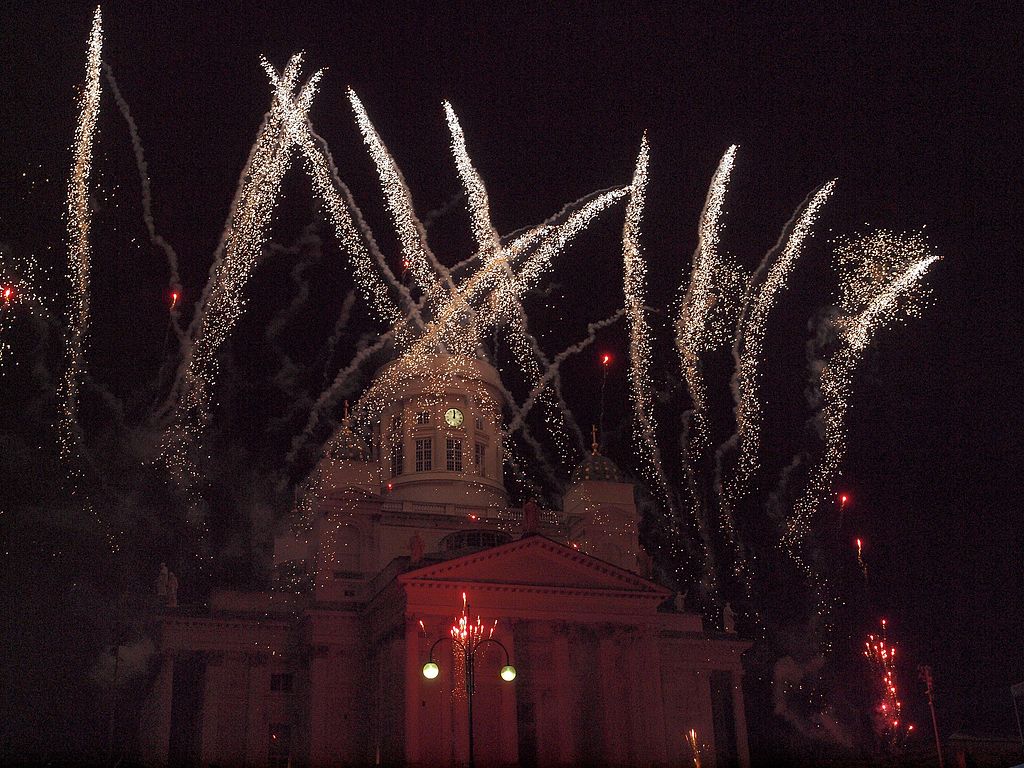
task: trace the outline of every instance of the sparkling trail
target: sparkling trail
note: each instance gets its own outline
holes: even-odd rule
[[[626,210],[623,234],[624,292],[629,330],[629,376],[631,400],[637,417],[634,423],[634,438],[638,446],[643,468],[657,495],[670,507],[669,486],[662,461],[653,409],[653,394],[651,332],[645,315],[646,267],[640,242],[640,227],[643,216],[648,178],[649,148],[646,133],[642,138]]]
[[[765,340],[769,315],[787,286],[787,280],[794,269],[821,209],[830,197],[835,185],[834,179],[816,191],[799,212],[777,257],[773,248],[754,275],[741,314],[733,350],[736,368],[735,386],[736,408],[736,433],[739,451],[730,481],[723,484],[721,498],[722,518],[729,541],[735,541],[735,526],[733,518],[736,504],[749,489],[749,485],[758,468],[763,415],[760,388],[765,355]]]
[[[69,248],[68,261],[72,300],[72,310],[69,318],[66,345],[67,361],[58,389],[61,412],[58,425],[60,457],[66,461],[76,456],[81,446],[82,437],[78,417],[78,403],[90,317],[89,288],[91,245],[89,239],[91,224],[91,211],[89,203],[89,183],[92,167],[93,142],[99,110],[101,53],[103,37],[101,11],[97,8],[94,15],[88,46],[85,83],[81,100],[81,109],[75,133],[72,168],[68,188],[67,208]]]
[[[831,486],[846,450],[845,422],[852,392],[852,379],[865,351],[879,331],[898,317],[901,309],[912,315],[919,311],[922,295],[919,284],[926,272],[938,259],[921,235],[904,235],[881,230],[876,233],[849,241],[837,250],[843,276],[839,306],[845,314],[835,322],[842,344],[821,371],[820,388],[822,401],[821,418],[824,430],[824,451],[813,467],[804,492],[795,504],[782,536],[782,544],[794,559],[810,575],[814,574],[800,552],[813,518],[825,498],[831,495]]]
[[[301,55],[295,55],[289,62],[280,79],[271,80],[276,90],[274,101],[249,156],[208,281],[191,329],[191,344],[187,346],[183,367],[176,390],[177,399],[171,424],[165,429],[160,448],[161,458],[173,477],[185,487],[190,487],[198,477],[198,456],[194,454],[198,439],[209,420],[210,392],[218,372],[216,355],[243,312],[245,304],[243,292],[249,277],[259,260],[261,248],[266,239],[266,228],[276,204],[283,176],[290,165],[292,144],[289,126],[297,120],[296,114],[285,109],[298,76]],[[315,74],[300,94],[298,103],[307,109],[313,98],[318,78]]]
[[[723,155],[711,183],[700,222],[698,248],[695,254],[689,283],[683,295],[677,326],[676,345],[685,379],[693,402],[692,452],[695,457],[708,448],[710,444],[706,413],[707,393],[700,356],[732,341],[735,311],[741,283],[739,271],[719,254],[719,241],[723,225],[721,221],[725,196],[738,147],[734,144]]]
[[[454,110],[450,103],[446,101],[443,104],[447,123],[452,137],[451,149],[456,162],[457,171],[466,191],[472,230],[482,259],[485,264],[500,253],[500,240],[493,226],[490,214],[488,197],[483,181],[468,155],[464,134]]]
[[[447,286],[449,295],[456,290],[449,272],[436,258],[429,248],[425,229],[415,213],[411,193],[398,167],[369,118],[363,105],[354,91],[349,87],[348,96],[356,117],[357,124],[377,169],[382,191],[405,257],[409,264],[416,282],[428,298],[427,305],[431,306],[444,297],[430,295],[436,290],[439,279]]]

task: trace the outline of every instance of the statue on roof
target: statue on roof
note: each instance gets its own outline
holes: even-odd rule
[[[425,551],[425,543],[417,531],[411,538],[409,542],[410,554],[410,564],[417,564],[422,561]]]
[[[155,583],[156,593],[158,600],[161,604],[166,604],[168,593],[169,572],[166,563],[160,563],[160,571]]]
[[[522,526],[522,537],[538,534],[540,525],[540,509],[536,502],[531,499],[525,503],[523,507]]]

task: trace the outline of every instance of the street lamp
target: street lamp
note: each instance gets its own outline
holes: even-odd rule
[[[469,617],[467,597],[464,591],[462,614],[455,620],[448,635],[440,637],[431,646],[427,662],[422,669],[424,677],[431,680],[439,676],[439,666],[434,660],[434,651],[439,644],[446,639],[450,639],[454,649],[462,653],[465,673],[464,684],[467,701],[468,725],[469,768],[474,768],[473,697],[475,688],[475,654],[483,646],[491,642],[501,648],[505,655],[505,663],[500,672],[501,679],[506,682],[512,682],[517,674],[515,667],[511,664],[507,648],[498,640],[492,637],[497,625],[497,620],[487,628],[478,617],[475,623],[471,622]]]

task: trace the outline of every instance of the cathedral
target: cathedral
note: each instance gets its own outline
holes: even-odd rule
[[[731,629],[709,627],[670,590],[650,579],[649,562],[638,541],[634,488],[596,445],[569,478],[560,509],[541,509],[534,501],[513,508],[503,482],[503,388],[496,371],[484,361],[437,355],[402,377],[386,366],[375,379],[378,416],[363,439],[347,419],[331,438],[274,544],[274,576],[264,592],[213,592],[208,605],[165,607],[158,617],[158,673],[140,715],[140,756],[145,763],[212,766],[477,765],[559,765],[660,766],[694,764],[694,741],[704,767],[748,766],[741,656],[748,646]]]

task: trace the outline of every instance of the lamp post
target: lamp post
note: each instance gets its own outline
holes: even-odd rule
[[[498,640],[492,637],[497,624],[497,620],[487,628],[478,617],[475,623],[470,621],[466,592],[462,594],[463,606],[462,614],[455,620],[448,635],[437,639],[431,646],[427,662],[422,669],[423,675],[428,679],[435,679],[439,673],[439,666],[434,660],[434,652],[438,645],[446,639],[450,639],[454,649],[462,654],[464,665],[464,688],[467,700],[468,722],[468,768],[474,768],[473,698],[475,687],[475,657],[478,650],[488,643],[496,644],[505,653],[505,663],[500,672],[501,679],[508,683],[516,678],[516,668],[512,666],[507,648]]]
[[[925,683],[926,691],[930,709],[938,760],[940,768],[943,768],[944,763],[934,705],[934,680],[931,667],[927,665],[921,665],[919,668],[919,675],[921,680]]]

